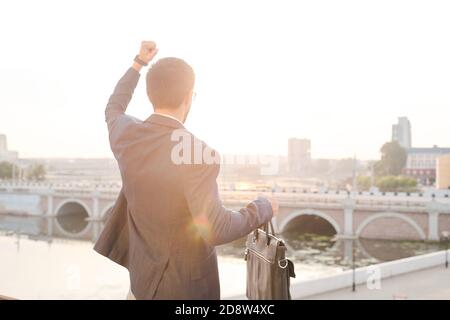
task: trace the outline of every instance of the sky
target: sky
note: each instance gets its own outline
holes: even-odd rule
[[[172,56],[183,58],[192,65],[196,73],[196,98],[185,127],[222,153],[263,154],[286,155],[288,137],[308,138],[312,140],[312,157],[319,158],[357,157],[363,159],[378,159],[380,146],[391,138],[391,127],[399,116],[408,116],[412,124],[414,146],[450,146],[450,1],[421,1],[297,1],[129,1],[30,1],[0,1],[0,132],[8,135],[9,148],[19,151],[21,157],[111,157],[103,109],[117,81],[132,63],[142,40],[154,40],[160,49],[157,58]],[[127,112],[145,120],[153,110],[145,94],[145,79],[143,75]]]

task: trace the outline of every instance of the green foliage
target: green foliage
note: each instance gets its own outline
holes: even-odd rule
[[[385,176],[377,179],[376,184],[380,191],[385,192],[412,192],[417,190],[417,182],[415,179],[403,176]]]
[[[5,161],[0,163],[0,179],[3,179],[7,180],[12,179],[13,175],[13,164]],[[17,170],[17,167],[16,168]]]
[[[367,191],[370,189],[371,185],[371,177],[367,176],[358,176],[357,179],[357,184],[358,190],[363,191]]]
[[[45,180],[46,171],[44,165],[40,164],[36,164],[32,166],[28,172],[27,177],[28,180],[41,181]]]
[[[9,180],[13,179],[13,174],[15,175],[16,179],[20,179],[21,171],[19,167],[12,164],[12,163],[4,161],[5,162],[0,162],[0,179]],[[41,181],[45,180],[46,171],[44,165],[40,164],[35,164],[25,171],[26,173],[26,177],[28,180]]]
[[[374,168],[377,176],[397,175],[401,175],[402,171],[406,164],[407,156],[405,149],[401,147],[398,143],[394,141],[385,143],[380,150],[381,152],[381,160],[376,163]]]

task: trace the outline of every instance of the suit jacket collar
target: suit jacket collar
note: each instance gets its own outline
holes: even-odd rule
[[[183,129],[185,128],[183,124],[181,122],[174,118],[160,114],[156,113],[152,114],[150,117],[145,120],[145,122],[150,123],[161,125],[177,129]]]

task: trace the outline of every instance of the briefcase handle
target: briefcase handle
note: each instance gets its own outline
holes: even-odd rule
[[[276,234],[271,220],[263,225],[262,224],[262,231],[266,233],[267,237],[267,245],[271,244],[270,243],[271,238],[270,235],[276,237]],[[254,240],[257,240],[258,238],[259,233],[258,230],[261,229],[261,226],[254,231]]]
[[[265,234],[276,236],[276,235],[271,219],[270,221],[263,225],[263,231],[267,233]]]

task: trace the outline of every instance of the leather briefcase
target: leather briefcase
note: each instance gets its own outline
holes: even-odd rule
[[[290,289],[290,278],[295,277],[294,266],[291,260],[286,259],[286,247],[284,241],[275,235],[272,223],[264,224],[263,229],[257,229],[252,233],[248,235],[246,244],[245,257],[247,264],[247,287],[246,294],[248,299],[253,300],[291,300]],[[269,230],[270,225],[271,231]]]

